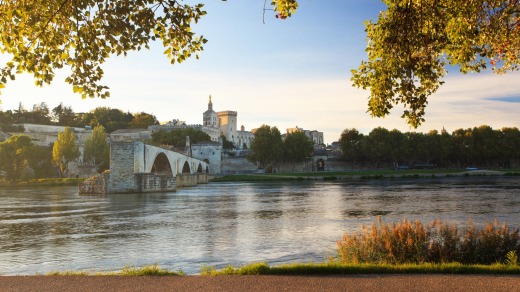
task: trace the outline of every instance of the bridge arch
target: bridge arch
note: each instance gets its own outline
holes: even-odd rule
[[[152,165],[151,172],[155,174],[169,176],[167,177],[172,177],[174,176],[170,162],[167,156],[164,152],[159,152],[155,158],[154,161]]]
[[[203,172],[202,165],[199,163],[197,170],[198,173],[202,173]]]
[[[188,161],[185,161],[182,169],[182,173],[191,173],[191,171]]]

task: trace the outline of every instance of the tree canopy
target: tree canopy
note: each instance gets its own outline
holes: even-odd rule
[[[0,89],[4,87],[7,81],[15,79],[15,75],[24,72],[32,74],[39,86],[51,83],[55,75],[55,69],[69,67],[71,72],[65,81],[73,86],[73,91],[84,97],[98,97],[105,98],[110,96],[107,86],[101,84],[104,72],[101,66],[111,55],[125,55],[130,51],[148,48],[151,41],[160,40],[165,48],[164,53],[172,64],[182,62],[195,54],[196,58],[208,40],[192,31],[192,24],[197,22],[206,13],[203,9],[203,4],[184,4],[180,1],[152,0],[133,0],[49,1],[45,0],[23,1],[1,1],[0,8],[0,53],[12,54],[12,59],[0,68]],[[272,0],[271,4],[282,18],[290,16],[298,6],[296,0]]]
[[[443,83],[442,79],[447,73],[446,64],[458,66],[463,73],[478,72],[491,66],[494,72],[501,74],[511,70],[517,70],[520,56],[520,1],[454,0],[383,0],[389,9],[380,13],[377,22],[369,21],[365,23],[368,42],[367,49],[368,61],[363,61],[357,69],[352,70],[352,79],[354,86],[370,90],[368,110],[373,117],[385,117],[396,104],[403,104],[405,108],[403,116],[412,127],[417,127],[423,122],[427,100]]]
[[[288,133],[283,143],[283,155],[286,160],[294,164],[298,162],[303,162],[309,160],[313,153],[314,147],[314,143],[301,131],[296,131],[298,132]]]
[[[259,128],[258,128],[254,134],[254,139],[251,144],[250,148],[251,152],[247,157],[250,161],[259,163],[260,167],[264,167],[271,163],[279,162],[281,159],[283,151],[282,145],[282,137],[280,131],[275,127],[271,127],[267,125],[263,125]]]
[[[190,143],[195,144],[201,142],[206,142],[211,141],[211,137],[200,129],[187,127],[185,128],[179,128],[168,131],[163,130],[152,133],[152,141],[156,144],[163,145],[167,145],[175,147],[186,147],[186,137],[189,136],[190,138]]]
[[[92,132],[92,133],[87,139],[85,143],[84,155],[84,161],[91,163],[97,166],[98,172],[101,172],[109,168],[110,152],[110,147],[106,139],[106,133],[104,127],[100,125],[95,127]]]
[[[343,157],[354,166],[391,167],[407,165],[411,166],[423,164],[435,165],[439,167],[462,167],[473,166],[501,168],[510,168],[519,165],[520,153],[517,149],[520,145],[520,132],[518,128],[504,128],[496,130],[487,125],[483,125],[478,127],[456,130],[450,135],[444,129],[440,132],[433,130],[427,133],[410,132],[402,133],[395,129],[391,131],[381,127],[375,128],[367,135],[363,135],[355,129],[345,129],[340,139],[341,148]]]
[[[53,147],[52,155],[54,163],[60,168],[61,175],[65,174],[65,173],[68,168],[68,163],[78,158],[81,154],[77,145],[76,145],[74,133],[70,127],[66,127],[63,132],[58,132],[58,138]]]

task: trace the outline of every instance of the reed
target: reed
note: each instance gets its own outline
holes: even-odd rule
[[[337,242],[338,252],[337,261],[347,264],[372,263],[380,264],[439,263],[484,264],[503,263],[508,259],[507,254],[512,251],[516,253],[520,252],[520,238],[518,229],[511,229],[504,223],[500,225],[496,219],[494,223],[487,222],[485,228],[477,229],[472,222],[468,222],[466,226],[460,227],[436,220],[428,225],[423,225],[419,220],[409,221],[405,219],[396,223],[382,223],[379,216],[377,222],[368,227],[362,226],[361,231],[351,234],[345,234],[342,239]]]

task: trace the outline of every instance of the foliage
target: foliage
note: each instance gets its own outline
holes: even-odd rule
[[[119,129],[124,129],[128,128],[129,123],[133,120],[133,115],[130,113],[125,113],[118,109],[114,109],[107,107],[98,107],[93,110],[87,113],[80,115],[79,120],[82,125],[89,125],[92,127],[102,125],[108,133],[112,132]]]
[[[56,176],[56,172],[52,157],[52,148],[44,146],[33,145],[29,147],[25,153],[25,155],[28,165],[31,169],[33,174],[32,176],[36,179],[41,178],[48,178]]]
[[[304,132],[298,131],[291,133],[287,134],[282,146],[283,150],[283,157],[288,161],[295,163],[299,162],[303,162],[309,160],[313,154],[314,146],[313,142],[306,136]]]
[[[250,161],[259,163],[260,167],[264,167],[270,164],[275,163],[280,161],[283,153],[282,138],[279,130],[275,127],[271,127],[267,125],[263,125],[259,128],[258,128],[254,134],[254,139],[251,144],[250,148],[251,152],[247,157]]]
[[[4,87],[8,79],[14,80],[17,74],[27,72],[34,76],[36,85],[50,84],[55,76],[55,69],[66,67],[70,68],[70,75],[64,80],[71,85],[74,92],[84,97],[98,97],[105,98],[110,96],[107,86],[100,84],[104,74],[102,66],[111,55],[122,55],[126,56],[128,52],[148,48],[150,42],[160,40],[165,48],[164,52],[171,64],[183,62],[194,54],[196,58],[207,41],[203,36],[198,36],[192,30],[192,24],[198,22],[200,18],[206,14],[202,4],[183,4],[179,1],[149,0],[131,1],[127,0],[116,2],[108,0],[76,1],[50,1],[37,0],[28,2],[22,1],[4,1],[0,7],[0,53],[12,54],[12,59],[0,69],[0,89]],[[290,16],[298,6],[296,0],[272,0],[272,5],[282,18]],[[109,132],[109,127],[104,125]]]
[[[294,13],[298,6],[298,4],[296,0],[271,0],[271,4],[278,13],[276,16],[278,18],[284,19],[291,16],[293,12]]]
[[[70,127],[66,127],[63,132],[58,132],[58,138],[53,147],[52,155],[54,163],[59,167],[61,176],[63,176],[68,168],[68,163],[76,159],[80,156],[80,152],[77,145],[76,145],[74,133]]]
[[[148,127],[149,126],[154,125],[158,125],[159,123],[154,115],[149,114],[144,112],[139,112],[141,113],[137,113],[133,114],[133,118],[128,125],[129,128],[138,129],[147,129]]]
[[[364,136],[357,130],[353,128],[351,129],[345,129],[342,133],[340,137],[339,142],[341,146],[341,150],[343,158],[347,160],[350,160],[354,162],[358,159],[362,159],[361,145],[361,141]]]
[[[223,149],[228,150],[234,149],[235,147],[235,146],[232,141],[227,140],[226,136],[224,135],[219,136],[221,137],[223,146]]]
[[[81,126],[81,125],[78,120],[78,117],[74,112],[70,106],[64,106],[62,102],[59,105],[52,109],[52,119],[57,125],[73,127]]]
[[[373,224],[369,227],[362,226],[360,232],[351,234],[345,234],[342,239],[338,241],[338,260],[344,263],[382,263],[393,264],[416,263],[437,263],[458,262],[464,264],[490,264],[504,261],[509,251],[520,251],[520,238],[518,229],[510,230],[505,223],[501,227],[496,220],[494,224],[487,222],[485,229],[477,229],[471,222],[464,228],[459,228],[454,225],[449,225],[438,220],[426,226],[418,220],[412,222],[405,219],[401,222],[386,224],[382,223],[378,216],[378,224]]]
[[[124,267],[121,271],[98,272],[76,271],[55,272],[51,272],[46,275],[50,276],[177,276],[184,275],[184,272],[180,271],[179,272],[171,271],[162,268],[157,264],[152,265],[148,265],[141,267]]]
[[[352,70],[352,85],[370,90],[368,110],[373,117],[385,117],[396,104],[404,104],[405,110],[402,116],[413,127],[419,126],[423,121],[428,97],[437,91],[446,73],[446,64],[459,66],[461,72],[479,72],[490,65],[496,73],[504,73],[509,70],[518,70],[520,43],[519,1],[499,1],[423,0],[384,0],[389,9],[380,13],[377,22],[369,21],[365,23],[368,42],[367,49],[368,61],[363,61],[358,69]]]
[[[518,267],[500,264],[486,265],[465,265],[458,263],[446,263],[436,264],[432,263],[412,264],[401,264],[397,265],[389,264],[375,264],[369,263],[349,264],[345,264],[334,261],[322,263],[296,263],[270,266],[266,263],[257,263],[249,264],[236,268],[231,266],[218,270],[213,267],[201,267],[201,275],[206,276],[237,275],[335,275],[358,274],[430,274],[434,273],[443,274],[520,274]]]
[[[106,140],[106,134],[105,130],[103,126],[98,126],[93,129],[92,134],[88,137],[85,143],[84,156],[84,161],[91,163],[97,166],[98,172],[102,172],[109,168],[110,153],[110,149],[109,145]]]
[[[359,164],[370,164],[375,167],[422,164],[430,164],[440,167],[456,167],[477,166],[509,168],[514,161],[520,158],[520,154],[517,150],[520,145],[520,131],[516,128],[506,128],[495,130],[488,126],[483,126],[465,129],[457,129],[451,135],[444,131],[438,132],[434,130],[427,133],[408,132],[402,133],[397,130],[389,131],[381,127],[373,129],[368,135],[361,134],[355,129],[345,129],[340,138],[341,147],[344,159]]]
[[[186,147],[186,137],[190,136],[190,142],[193,144],[206,141],[210,141],[211,137],[200,129],[196,129],[188,127],[184,128],[180,128],[174,129],[170,131],[163,131],[163,130],[152,133],[152,139],[153,143],[161,145],[169,145],[175,147]]]
[[[6,179],[12,182],[19,180],[22,176],[22,171],[27,168],[27,154],[29,150],[33,145],[30,138],[25,135],[14,135],[16,136],[11,136],[8,140],[0,143],[0,170],[6,171]]]
[[[55,74],[54,69],[70,67],[72,73],[65,79],[81,97],[109,97],[108,87],[99,84],[104,74],[101,66],[112,54],[125,55],[130,51],[149,47],[149,42],[160,39],[165,47],[165,53],[172,64],[183,61],[195,53],[199,52],[206,41],[202,36],[197,36],[191,30],[191,24],[207,13],[201,10],[203,4],[190,5],[182,4],[177,1],[155,1],[149,0],[116,2],[103,0],[76,2],[72,1],[12,1],[4,2],[0,7],[0,26],[2,30],[0,37],[0,53],[10,53],[13,57],[1,71],[0,88],[10,79],[14,79],[15,75],[25,71],[34,75],[37,85],[51,82]]]

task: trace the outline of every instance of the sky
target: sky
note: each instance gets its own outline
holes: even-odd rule
[[[103,66],[105,73],[102,83],[110,87],[111,98],[105,99],[81,99],[64,80],[69,73],[68,69],[59,70],[52,84],[41,87],[34,86],[34,79],[28,74],[17,75],[17,79],[7,83],[0,96],[2,110],[17,109],[20,102],[29,110],[34,104],[46,102],[50,109],[62,103],[77,112],[87,112],[97,107],[112,107],[133,113],[144,112],[154,114],[161,123],[176,119],[192,124],[201,124],[203,111],[207,110],[208,96],[212,96],[214,111],[230,110],[238,112],[238,126],[244,125],[247,131],[265,124],[276,127],[283,133],[289,128],[297,127],[324,132],[324,141],[328,144],[338,140],[343,130],[353,128],[365,134],[377,127],[407,131],[427,132],[444,128],[450,133],[456,129],[487,125],[497,129],[504,127],[520,127],[520,71],[498,76],[489,72],[462,75],[452,68],[444,79],[445,83],[429,100],[425,116],[426,122],[417,129],[412,129],[402,117],[403,105],[396,105],[390,115],[384,118],[373,118],[367,113],[368,91],[352,87],[350,70],[357,68],[362,60],[366,60],[366,38],[363,22],[374,18],[386,7],[378,0],[300,0],[298,9],[292,17],[285,20],[276,19],[273,11],[266,11],[263,19],[264,0],[211,0],[204,5],[207,13],[193,29],[209,40],[198,60],[193,58],[183,63],[171,65],[164,54],[160,43],[153,43],[150,50],[129,53],[127,57],[113,56]],[[0,55],[0,65],[4,65],[10,56]]]

